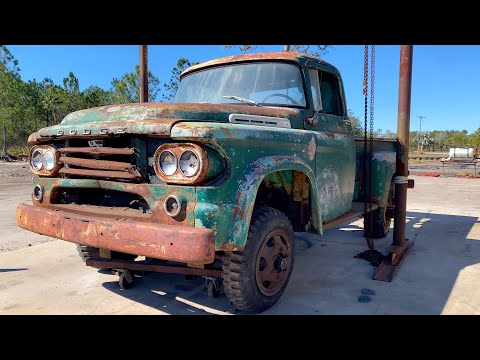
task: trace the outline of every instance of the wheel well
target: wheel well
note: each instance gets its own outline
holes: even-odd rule
[[[263,180],[258,190],[255,203],[255,209],[259,206],[269,206],[277,209],[283,212],[290,220],[295,231],[311,231],[313,227],[311,199],[311,186],[309,178],[305,173],[295,170],[282,170],[267,175]]]

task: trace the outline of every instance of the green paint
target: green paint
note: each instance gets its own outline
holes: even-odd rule
[[[208,157],[208,170],[207,175],[206,177],[207,181],[216,177],[224,171],[226,163],[226,160],[221,157],[218,152],[211,149],[212,148],[205,147],[206,152]]]
[[[149,142],[148,152],[152,152],[152,141],[159,141],[148,136],[162,137],[162,141],[191,142],[204,146],[209,158],[208,182],[199,186],[188,186],[159,184],[127,184],[119,182],[88,180],[52,179],[43,178],[35,180],[45,186],[47,198],[55,187],[105,188],[114,190],[135,192],[135,186],[148,190],[147,201],[151,209],[162,211],[164,197],[173,191],[183,196],[187,202],[195,202],[195,206],[187,212],[187,219],[200,228],[210,228],[214,230],[217,250],[241,250],[245,245],[250,221],[257,193],[263,180],[273,187],[284,188],[290,195],[293,190],[292,170],[303,172],[309,178],[313,225],[322,234],[322,224],[349,211],[353,200],[362,200],[363,144],[353,138],[351,126],[347,120],[347,115],[344,89],[340,74],[336,68],[316,58],[305,55],[280,60],[296,63],[300,68],[305,82],[306,108],[262,107],[243,105],[183,104],[156,103],[117,105],[84,110],[70,114],[59,125],[41,129],[36,138],[45,141],[76,131],[81,136],[87,129],[91,135],[124,133],[133,135],[133,145],[139,152],[136,165],[144,172],[147,168],[147,152],[145,143]],[[309,72],[311,68],[337,76],[342,105],[342,111],[335,115],[314,111]],[[395,169],[396,142],[374,141],[373,200],[380,205],[385,203],[389,186]],[[228,118],[231,113],[237,113],[278,117],[290,120],[291,128],[285,128],[229,123]],[[215,66],[214,62],[204,66]]]
[[[282,170],[284,171],[280,171],[273,173],[269,174],[264,178],[263,182],[267,184],[268,187],[279,189],[285,189],[288,195],[291,195],[293,190],[293,176],[292,171]]]
[[[131,145],[135,150],[135,164],[138,170],[142,175],[145,179],[148,176],[147,173],[148,156],[147,155],[147,136],[133,136],[131,140]]]
[[[388,197],[388,193],[395,171],[395,167],[397,143],[395,140],[374,140],[373,149],[374,154],[372,164],[373,168],[372,189],[372,201],[380,206],[384,206],[386,204]],[[358,139],[355,141],[356,153],[356,167],[354,201],[363,201],[363,190],[364,150],[364,144],[363,139]]]

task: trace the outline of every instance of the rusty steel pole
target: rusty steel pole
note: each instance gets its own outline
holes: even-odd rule
[[[139,79],[140,87],[139,91],[140,95],[140,102],[148,102],[148,50],[147,45],[140,45],[139,48],[140,55],[139,64]]]
[[[397,135],[399,146],[397,153],[396,164],[395,195],[394,228],[392,245],[402,247],[405,245],[407,192],[408,185],[407,181],[408,173],[409,133],[410,127],[411,88],[412,72],[413,45],[402,45],[400,51],[400,68],[399,87],[398,108]]]

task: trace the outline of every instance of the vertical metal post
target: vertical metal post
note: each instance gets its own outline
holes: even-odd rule
[[[395,188],[394,228],[393,237],[393,242],[388,248],[389,255],[385,258],[374,273],[373,279],[384,281],[392,281],[399,268],[413,246],[413,241],[406,241],[406,212],[408,181],[408,163],[409,141],[412,72],[413,45],[402,45],[400,51],[400,70],[399,87],[398,110],[397,131],[398,145],[396,161]]]
[[[140,57],[139,60],[139,82],[140,87],[139,91],[140,97],[140,102],[148,102],[148,50],[147,45],[140,45],[139,48]]]
[[[408,171],[409,136],[410,122],[411,90],[412,71],[413,45],[402,45],[400,51],[400,71],[399,86],[398,109],[397,134],[399,145],[396,162],[396,177],[408,177]],[[394,222],[393,245],[398,246],[405,246],[406,207],[407,203],[407,182],[401,184],[397,182],[395,185],[395,201]]]

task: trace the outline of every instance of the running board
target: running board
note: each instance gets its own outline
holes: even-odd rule
[[[351,219],[363,216],[364,212],[364,202],[352,202],[352,207],[350,211],[330,221],[323,224],[323,229],[326,230],[332,228],[341,224]],[[371,206],[370,211],[373,211],[377,209],[379,205],[371,203],[370,206]]]

